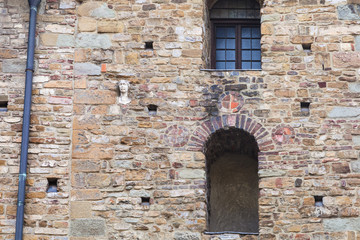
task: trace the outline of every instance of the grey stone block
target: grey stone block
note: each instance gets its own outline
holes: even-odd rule
[[[108,35],[96,34],[81,33],[77,35],[76,42],[76,47],[89,48],[98,48],[107,49],[111,47],[111,41]]]
[[[77,75],[101,75],[101,70],[100,66],[94,65],[96,64],[88,63],[75,63],[74,66],[74,74]]]
[[[101,18],[114,18],[116,15],[114,10],[108,8],[107,6],[108,5],[104,3],[101,7],[94,9],[92,13],[91,14],[92,17]]]
[[[347,5],[338,6],[337,8],[338,12],[338,16],[339,20],[359,20],[360,18],[360,5],[354,4],[345,4]]]
[[[359,217],[357,218],[339,218],[325,219],[323,220],[324,226],[324,231],[332,232],[336,232],[355,231],[360,231],[360,219]]]
[[[356,36],[355,39],[355,51],[360,51],[360,36]]]
[[[353,136],[352,139],[353,143],[356,145],[360,145],[360,136]]]
[[[352,172],[354,172],[359,173],[360,171],[360,160],[355,160],[357,161],[352,161],[351,164],[351,168]]]
[[[196,233],[188,233],[180,232],[176,232],[174,236],[174,239],[177,240],[200,240],[200,234]]]
[[[74,36],[65,34],[60,34],[58,37],[57,42],[57,46],[60,47],[73,47],[75,45],[75,41]]]
[[[349,83],[349,91],[352,92],[356,93],[360,93],[360,83]]]
[[[333,118],[352,118],[359,117],[360,113],[360,108],[354,107],[334,107],[330,112],[329,114],[328,112],[328,117]]]
[[[4,61],[3,59],[2,69],[4,73],[25,73],[26,65],[26,60],[12,59],[5,59]]]
[[[260,171],[259,169],[258,175],[259,173],[259,177],[270,177],[283,176],[287,173],[285,171],[277,169],[261,169]]]
[[[101,236],[105,235],[105,221],[100,219],[75,219],[71,221],[70,230],[70,232],[71,236],[82,237]]]

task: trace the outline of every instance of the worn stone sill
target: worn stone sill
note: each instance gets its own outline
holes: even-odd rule
[[[239,232],[231,231],[215,232],[209,232],[205,231],[204,234],[207,235],[216,235],[229,234],[233,234],[248,235],[259,235],[259,233],[257,232]]]
[[[243,72],[247,71],[251,71],[258,72],[263,70],[261,69],[200,69],[200,71],[213,72],[232,72],[239,71]]]

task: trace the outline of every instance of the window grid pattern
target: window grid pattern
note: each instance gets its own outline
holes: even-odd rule
[[[260,28],[259,26],[245,26],[237,25],[231,26],[215,26],[215,69],[242,69],[257,70],[261,69],[261,46],[260,41],[261,37]]]
[[[261,36],[259,27],[245,27],[241,28],[241,69],[261,69],[261,49],[260,40]]]
[[[217,27],[216,30],[216,68],[219,69],[235,69],[236,67],[236,27],[234,26],[232,27]]]

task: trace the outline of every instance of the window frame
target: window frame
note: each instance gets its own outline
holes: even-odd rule
[[[212,28],[211,35],[211,69],[220,70],[251,70],[255,71],[257,70],[261,70],[261,68],[259,69],[242,69],[241,66],[241,33],[241,28],[244,27],[261,27],[260,19],[211,19],[211,30]],[[235,26],[236,30],[235,37],[235,69],[216,69],[216,28],[217,26],[228,27]],[[260,59],[260,63],[261,65],[261,61]],[[261,35],[260,38],[261,40]],[[260,50],[261,52],[261,47]]]

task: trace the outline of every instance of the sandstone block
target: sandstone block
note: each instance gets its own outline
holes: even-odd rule
[[[97,27],[98,33],[122,33],[124,29],[124,27],[123,23],[120,22],[115,20],[101,20],[103,21],[99,21]]]
[[[116,101],[116,93],[115,91],[105,90],[82,90],[78,89],[80,90],[75,90],[74,99],[74,103],[81,104],[89,104],[96,105],[100,104],[103,105],[114,104]]]
[[[0,49],[0,59],[3,59],[16,58],[18,54],[18,51],[17,50],[9,49]]]
[[[75,172],[98,172],[100,169],[100,162],[97,160],[81,160],[73,159],[72,162],[72,171]]]
[[[268,23],[264,23],[262,24],[261,25],[261,34],[264,35],[272,35],[274,32],[274,28],[272,24]]]
[[[201,58],[202,54],[202,50],[200,49],[187,49],[182,51],[182,56],[184,57],[197,58]]]
[[[286,89],[279,89],[275,90],[275,96],[280,97],[295,97],[296,93],[294,90]]]
[[[94,189],[77,189],[71,191],[71,200],[73,201],[90,200],[98,200],[102,198],[102,194],[101,194],[100,190]]]
[[[78,28],[80,32],[91,32],[96,31],[97,25],[97,23],[95,19],[94,18],[86,17],[80,17],[78,23]]]
[[[77,75],[101,75],[101,70],[100,66],[90,63],[75,63],[74,66],[74,74]]]
[[[81,237],[87,237],[100,236],[105,235],[105,221],[101,219],[73,219],[75,220],[71,220],[70,229],[70,233],[72,236]]]
[[[336,173],[349,173],[350,171],[349,164],[347,163],[333,163],[332,166],[332,170]]]
[[[334,67],[341,68],[359,68],[360,66],[360,52],[348,52],[344,53],[334,53],[333,58]]]
[[[82,158],[83,159],[112,159],[112,158],[114,154],[114,149],[113,149],[111,144],[93,144],[91,145],[77,145],[73,147],[73,158],[76,159]]]
[[[91,187],[98,188],[105,188],[109,186],[110,186],[111,182],[111,175],[107,174],[103,174],[91,173],[87,175],[86,180],[87,184]]]
[[[92,12],[96,9],[100,8],[102,5],[106,5],[106,4],[99,1],[94,1],[96,2],[85,2],[79,6],[77,10],[77,14],[81,16],[92,16]]]
[[[133,53],[129,53],[128,56],[127,54],[125,58],[126,64],[139,64],[139,54],[135,52],[131,52]]]
[[[59,47],[73,47],[75,44],[75,39],[73,35],[63,34],[59,34],[58,36],[56,45]]]

